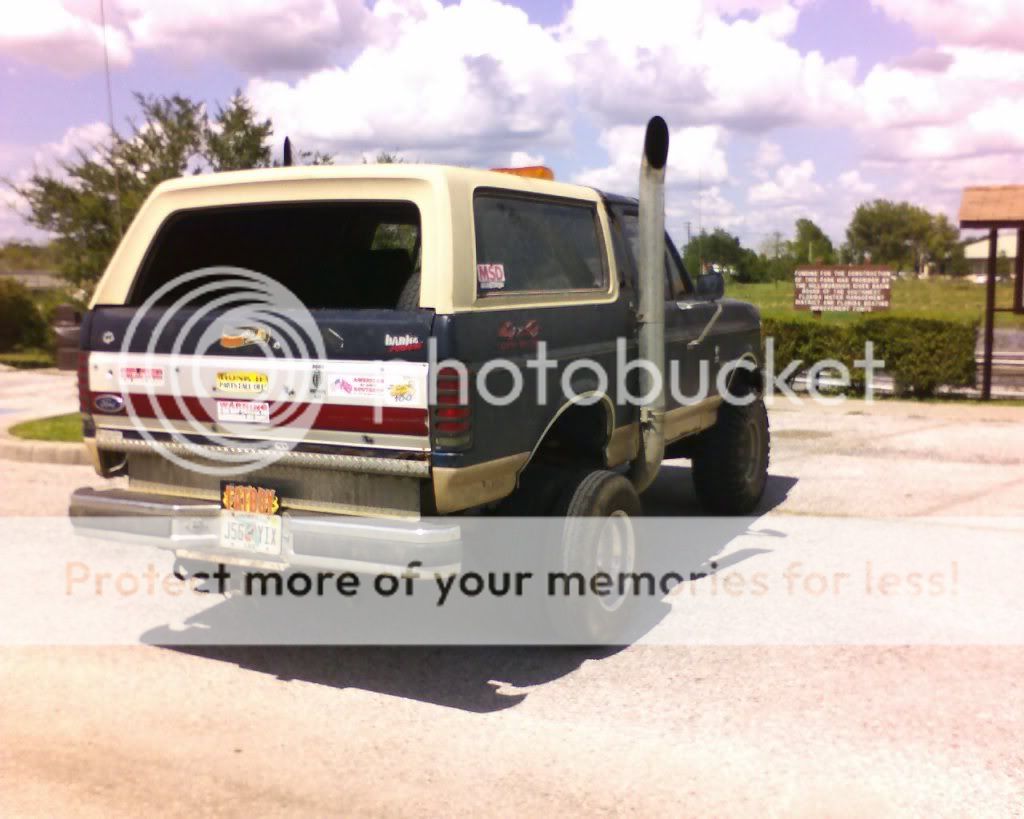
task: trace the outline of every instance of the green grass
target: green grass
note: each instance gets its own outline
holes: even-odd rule
[[[82,442],[82,425],[80,413],[69,414],[22,422],[10,428],[10,433],[19,438],[34,440],[66,442]]]
[[[975,320],[982,324],[984,315],[985,287],[964,281],[936,279],[926,280],[894,280],[890,315],[909,315],[940,319]],[[728,282],[726,290],[727,296],[751,302],[760,308],[765,316],[782,318],[796,314],[810,317],[810,312],[793,310],[793,282],[746,284]],[[996,326],[1024,329],[1024,316],[1005,313],[996,313]],[[997,284],[996,307],[1009,307],[1012,297],[1012,284],[1006,282]],[[840,323],[856,320],[858,313],[824,313],[821,320]]]
[[[0,353],[0,364],[20,369],[33,369],[46,368],[55,366],[55,357],[51,352],[44,350],[31,350],[27,351]]]

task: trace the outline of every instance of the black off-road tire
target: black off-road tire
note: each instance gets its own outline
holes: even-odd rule
[[[588,583],[595,574],[602,572],[614,577],[639,571],[641,546],[631,521],[642,514],[641,501],[632,483],[622,475],[605,470],[568,473],[564,490],[554,510],[556,516],[564,518],[560,541],[551,547],[548,572],[581,573]],[[592,594],[588,588],[583,596],[547,596],[549,619],[558,638],[573,644],[610,644],[622,637],[633,615],[635,599],[630,593],[604,596]]]
[[[706,512],[715,515],[732,516],[748,514],[756,508],[765,491],[770,451],[770,433],[767,413],[762,399],[758,396],[752,403],[742,406],[724,403],[720,407],[717,422],[714,427],[702,434],[696,445],[692,461],[692,477],[698,499]]]

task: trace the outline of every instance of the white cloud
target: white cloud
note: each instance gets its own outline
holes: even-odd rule
[[[78,13],[57,0],[32,0],[28,2],[11,3],[4,11],[0,31],[0,52],[18,60],[44,66],[68,73],[101,69],[103,65],[103,29],[99,23],[98,14],[94,6],[90,7],[91,13]],[[123,66],[131,62],[131,51],[124,33],[108,24],[107,29],[107,45],[110,61],[113,66]]]
[[[758,145],[753,164],[753,174],[760,179],[766,179],[784,160],[783,148],[778,143],[768,140],[761,140]]]
[[[806,159],[796,164],[785,164],[778,168],[773,179],[766,181],[751,188],[747,197],[751,203],[771,205],[807,203],[823,195],[824,189],[815,180],[815,165],[812,160]]]
[[[1024,51],[1019,53],[968,48],[945,48],[941,51],[952,59],[945,71],[916,70],[898,66],[877,65],[869,73],[860,90],[864,117],[858,124],[868,157],[909,160],[965,157],[990,153],[1024,150],[1024,118],[1021,104],[1024,99]]]
[[[692,187],[702,184],[712,185],[728,180],[728,167],[723,147],[724,133],[722,129],[712,126],[673,129],[670,133],[670,146],[666,179],[668,187]],[[602,132],[598,140],[611,160],[609,165],[600,168],[583,170],[576,177],[577,182],[611,192],[631,194],[636,192],[645,128],[640,126],[619,125]]]
[[[509,156],[509,167],[520,167],[539,166],[544,164],[544,156],[539,154],[534,155],[523,151],[513,151]]]
[[[584,102],[603,119],[612,123],[643,120],[652,111],[662,112],[673,125],[714,124],[751,131],[763,131],[777,125],[800,122],[819,122],[836,118],[852,100],[856,60],[846,59],[828,62],[817,52],[802,54],[784,41],[796,26],[798,11],[789,3],[725,3],[727,7],[756,5],[773,9],[754,18],[724,19],[700,0],[635,0],[628,4],[607,0],[576,0],[558,32],[576,68],[577,86]]]
[[[491,0],[465,0],[461,5],[445,7],[433,0],[422,0],[412,17],[400,18],[399,33],[391,44],[369,46],[346,68],[337,67],[314,72],[293,84],[256,78],[248,83],[247,94],[261,114],[272,118],[279,134],[289,134],[298,146],[344,152],[382,149],[417,152],[420,159],[433,161],[500,162],[513,150],[533,151],[544,145],[563,144],[568,141],[570,112],[565,99],[572,82],[572,73],[551,33],[531,23],[523,10]]]
[[[839,185],[842,190],[854,195],[868,195],[874,193],[878,187],[875,184],[863,179],[859,171],[855,169],[840,174],[838,178]]]
[[[345,49],[366,44],[371,15],[360,0],[118,0],[118,7],[136,48],[161,51],[173,59],[221,59],[246,71],[267,72],[280,69],[307,70],[326,66]]]
[[[907,23],[919,33],[949,44],[982,45],[1013,49],[1024,49],[1024,39],[1021,34],[1024,29],[1024,5],[1018,0],[872,0],[872,4],[881,9],[892,19]]]

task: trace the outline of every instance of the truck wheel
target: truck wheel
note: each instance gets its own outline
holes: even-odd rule
[[[770,437],[767,413],[762,399],[759,397],[745,407],[724,403],[720,406],[717,422],[714,427],[702,434],[693,454],[692,475],[697,496],[704,510],[714,515],[743,515],[751,512],[761,499],[766,485],[770,446]]]
[[[549,571],[570,576],[577,573],[583,577],[583,594],[578,594],[578,585],[556,585],[547,599],[550,620],[560,638],[575,643],[609,643],[621,637],[633,611],[635,600],[631,584],[622,589],[620,577],[638,572],[640,546],[633,522],[642,512],[641,502],[631,482],[623,476],[606,470],[596,470],[577,474],[571,478],[555,510],[556,515],[564,518],[560,541],[552,551]],[[603,573],[611,579],[611,589],[599,595],[590,584],[593,578]]]

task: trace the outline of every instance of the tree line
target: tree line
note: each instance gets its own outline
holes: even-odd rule
[[[129,121],[125,133],[115,132],[103,143],[78,151],[72,159],[60,162],[59,171],[37,169],[23,185],[6,181],[27,202],[29,223],[56,236],[40,255],[74,286],[90,293],[127,227],[153,188],[165,180],[197,173],[269,167],[279,164],[272,156],[269,140],[274,128],[270,119],[258,119],[251,104],[239,90],[228,103],[211,112],[205,105],[180,95],[162,96],[135,95],[141,117]],[[845,242],[837,250],[827,235],[810,219],[798,219],[791,239],[777,233],[768,237],[757,251],[742,246],[739,238],[721,229],[699,232],[681,250],[691,273],[715,263],[731,272],[739,282],[790,280],[797,264],[867,263],[892,265],[896,270],[921,270],[928,265],[943,273],[963,274],[967,268],[957,230],[944,215],[931,213],[911,203],[877,200],[859,205],[847,230]],[[331,156],[313,151],[298,151],[293,158],[297,164],[330,164]],[[20,244],[11,251],[22,261],[33,253]],[[402,161],[393,154],[381,153],[378,162]]]
[[[758,251],[743,246],[737,237],[720,228],[710,232],[702,231],[682,248],[685,264],[692,273],[711,263],[730,272],[740,282],[759,282],[791,280],[796,266],[806,264],[864,264],[887,265],[898,271],[921,273],[925,270],[946,275],[966,275],[968,268],[958,230],[944,214],[935,214],[910,203],[877,199],[858,206],[846,231],[846,241],[838,248],[812,219],[797,219],[792,239],[774,232],[761,245]]]

